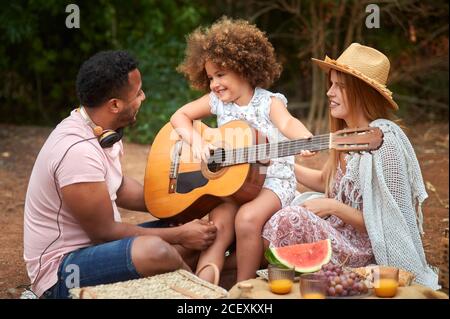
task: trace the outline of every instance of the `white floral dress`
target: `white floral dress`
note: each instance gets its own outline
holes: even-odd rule
[[[234,103],[223,103],[212,91],[209,96],[210,100],[211,113],[217,114],[217,122],[219,127],[233,120],[240,120],[248,122],[254,128],[263,134],[268,138],[269,143],[281,142],[288,139],[274,126],[270,119],[270,108],[272,97],[279,98],[287,107],[287,99],[281,93],[273,93],[261,88],[255,88],[253,97],[247,106],[240,106]],[[288,206],[294,198],[296,189],[296,181],[294,173],[294,156],[272,159],[271,165],[267,168],[266,177],[263,187],[271,190],[279,197],[282,207]]]

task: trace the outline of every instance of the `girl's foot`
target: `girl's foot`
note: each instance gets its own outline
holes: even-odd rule
[[[220,271],[217,265],[211,262],[210,262],[201,267],[196,273],[197,276],[215,285],[219,285],[220,275]],[[201,275],[200,277],[200,273],[204,273]]]

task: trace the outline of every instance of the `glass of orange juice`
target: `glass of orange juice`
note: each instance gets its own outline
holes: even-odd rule
[[[373,285],[376,296],[381,297],[395,297],[399,283],[399,269],[394,267],[379,266],[372,269],[373,279]]]
[[[291,292],[293,284],[295,274],[295,270],[292,268],[285,268],[277,265],[269,264],[268,267],[268,277],[269,287],[272,292],[278,294],[287,294]]]
[[[309,273],[307,274],[302,274],[300,277],[300,294],[303,299],[326,299],[327,284],[327,280],[325,276],[319,274]]]

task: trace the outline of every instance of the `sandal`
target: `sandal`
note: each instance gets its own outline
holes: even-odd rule
[[[217,265],[211,262],[209,263],[208,263],[203,266],[196,272],[196,276],[199,276],[200,272],[206,268],[206,267],[210,266],[213,268],[214,274],[214,279],[213,284],[217,286],[219,284],[220,278],[220,271]]]

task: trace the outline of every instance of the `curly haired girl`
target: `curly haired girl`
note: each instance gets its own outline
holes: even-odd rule
[[[224,17],[208,28],[199,28],[187,37],[186,58],[177,69],[186,76],[193,87],[209,93],[181,107],[171,118],[171,124],[192,147],[193,156],[206,162],[215,147],[205,142],[192,143],[201,139],[199,133],[193,129],[193,121],[215,114],[219,126],[234,120],[244,120],[268,138],[269,142],[278,142],[282,140],[303,138],[312,135],[302,123],[291,115],[286,108],[287,100],[283,95],[266,90],[280,75],[282,67],[276,60],[273,47],[263,32],[253,25],[244,20],[234,20]],[[261,234],[264,224],[274,213],[291,202],[295,195],[296,183],[294,172],[294,157],[277,158],[269,165],[262,190],[255,199],[239,207],[236,203],[227,200],[210,212],[209,218],[217,226],[217,236],[213,244],[201,253],[197,268],[199,277],[212,282],[214,275],[213,268],[204,267],[213,264],[222,270],[226,250],[236,237],[237,281],[253,278],[260,264],[263,253]]]

